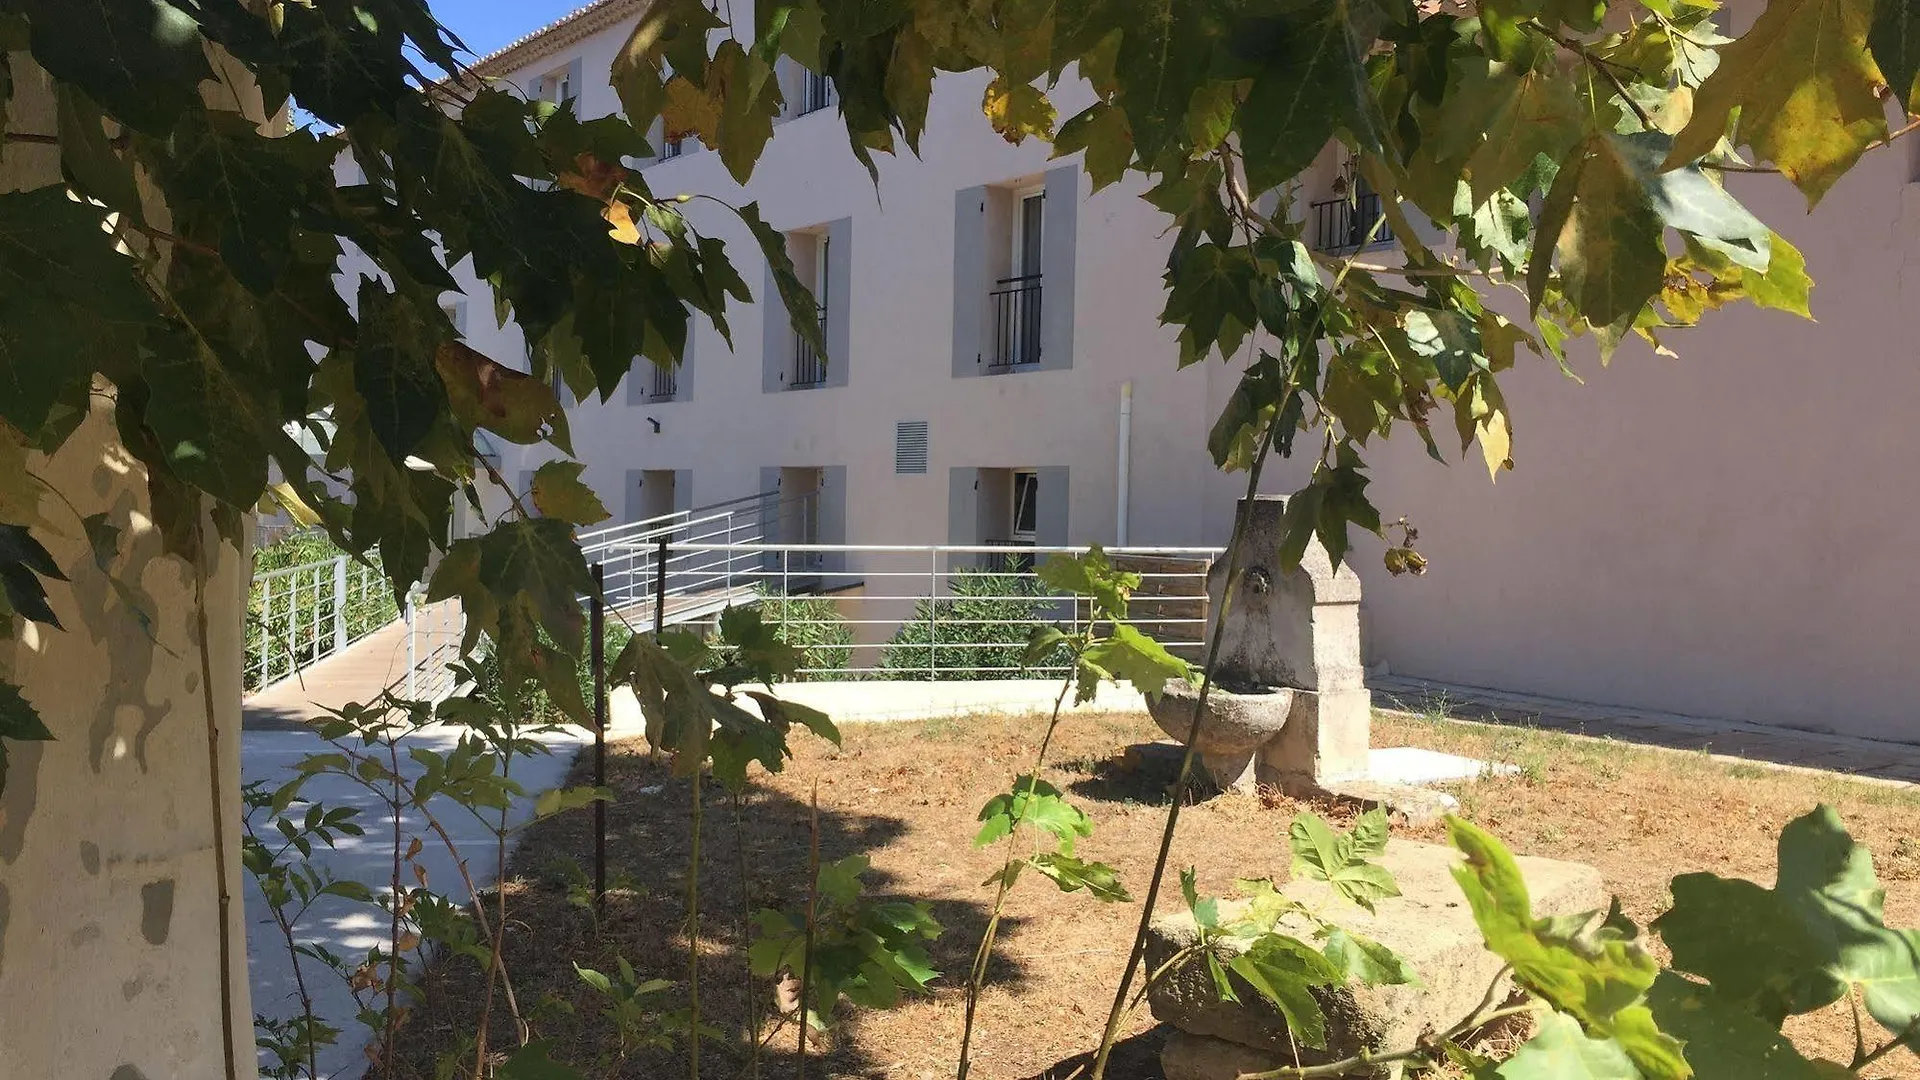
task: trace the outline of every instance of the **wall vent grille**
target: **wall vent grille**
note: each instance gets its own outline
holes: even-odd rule
[[[928,472],[929,456],[929,426],[927,421],[900,421],[896,423],[895,474],[924,474]]]

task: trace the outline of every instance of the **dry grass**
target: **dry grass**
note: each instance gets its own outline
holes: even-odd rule
[[[1030,718],[849,726],[844,750],[803,740],[786,772],[755,782],[740,835],[724,795],[707,801],[701,978],[706,1017],[730,1035],[703,1050],[703,1077],[747,1076],[744,1030],[749,1000],[772,999],[769,987],[742,983],[742,907],[798,904],[804,898],[810,791],[818,785],[824,859],[862,852],[871,858],[870,892],[930,902],[947,931],[935,950],[936,965],[949,974],[935,995],[884,1013],[853,1013],[806,1075],[924,1080],[951,1075],[958,1045],[962,975],[992,895],[978,883],[998,866],[999,853],[971,849],[977,807],[1029,765],[1043,722]],[[1662,909],[1670,876],[1697,868],[1769,882],[1779,826],[1820,800],[1833,803],[1879,858],[1891,923],[1920,924],[1920,856],[1914,838],[1920,794],[1553,734],[1382,716],[1375,745],[1412,744],[1517,762],[1521,775],[1463,786],[1464,808],[1522,852],[1591,861],[1642,923]],[[591,814],[575,813],[539,825],[525,838],[508,885],[512,915],[507,957],[524,1002],[550,995],[573,1006],[571,1014],[548,1007],[539,1027],[560,1059],[589,1067],[607,1044],[609,1031],[570,963],[608,969],[617,951],[645,975],[684,979],[687,958],[683,919],[690,791],[632,743],[609,753],[610,777],[618,793],[609,828],[612,873],[631,884],[611,895],[603,922],[566,902],[565,865],[591,858]],[[976,1075],[984,1080],[1068,1077],[1095,1043],[1139,913],[1138,904],[1104,905],[1028,878],[1013,893],[975,1037]],[[1144,890],[1164,815],[1165,765],[1124,751],[1159,734],[1143,716],[1074,717],[1061,729],[1048,779],[1069,791],[1098,825],[1081,852],[1117,866],[1136,896]],[[1202,892],[1226,893],[1235,876],[1285,875],[1285,824],[1299,805],[1278,797],[1224,796],[1191,806],[1183,815],[1173,866],[1198,865]],[[477,971],[452,962],[434,972],[431,999],[409,1022],[407,1076],[431,1076],[431,1062],[477,1014]],[[1157,1035],[1143,1014],[1134,1018],[1110,1075],[1117,1080],[1157,1080]],[[1837,1011],[1795,1020],[1790,1029],[1803,1046],[1844,1059],[1852,1040],[1845,1015]],[[646,1052],[592,1076],[684,1077],[684,1055]],[[795,1076],[790,1026],[767,1052],[764,1076]],[[1905,1053],[1887,1059],[1884,1075],[1920,1076],[1920,1063]],[[743,850],[749,875],[743,900],[739,867]],[[1440,840],[1437,827],[1408,833]]]

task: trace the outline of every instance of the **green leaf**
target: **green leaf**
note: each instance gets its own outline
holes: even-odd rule
[[[1883,75],[1888,87],[1910,115],[1920,109],[1920,102],[1916,102],[1914,92],[1916,76],[1920,74],[1920,4],[1913,0],[1876,0],[1873,7],[1873,18],[1866,40],[1876,66]]]
[[[1449,89],[1431,151],[1444,160],[1464,158],[1473,208],[1481,207],[1499,191],[1522,176],[1540,154],[1557,161],[1580,136],[1586,113],[1551,48],[1540,48],[1533,55],[1511,62],[1468,57],[1459,62],[1459,82]]]
[[[1381,943],[1337,927],[1327,933],[1322,949],[1330,964],[1342,973],[1344,979],[1371,986],[1386,985],[1423,985],[1418,976],[1403,958]]]
[[[591,525],[608,519],[610,515],[593,490],[579,479],[586,465],[579,461],[555,460],[541,465],[534,474],[531,486],[531,497],[535,506],[543,516],[582,526]]]
[[[1662,972],[1648,994],[1648,1002],[1660,1027],[1684,1042],[1684,1054],[1699,1080],[1822,1080],[1823,1072],[1801,1054],[1775,1026],[1747,1009],[1723,998],[1714,988],[1695,983],[1671,972]]]
[[[1387,826],[1384,814],[1376,809],[1361,818],[1350,833],[1336,833],[1321,818],[1309,811],[1298,813],[1290,825],[1289,842],[1293,852],[1293,873],[1306,879],[1327,882],[1339,895],[1371,912],[1376,900],[1401,895],[1388,870],[1365,860],[1383,853],[1386,841]]]
[[[757,203],[749,203],[737,210],[741,220],[749,227],[771,272],[779,298],[788,312],[790,324],[801,339],[809,344],[818,356],[827,357],[826,345],[817,312],[817,303],[811,292],[800,281],[788,251],[785,235],[771,228],[761,217]]]
[[[1133,138],[1125,111],[1107,102],[1098,102],[1064,122],[1053,139],[1053,156],[1058,157],[1084,150],[1083,162],[1094,192],[1120,180],[1133,156]]]
[[[540,794],[535,800],[534,813],[535,818],[544,818],[568,811],[585,807],[597,802],[612,802],[614,797],[611,787],[602,787],[583,786],[579,787],[550,789]]]
[[[115,151],[108,136],[101,110],[82,90],[70,84],[56,84],[56,107],[62,171],[77,190],[117,210],[139,215],[141,207],[135,181],[131,156],[124,158]]]
[[[205,44],[193,15],[166,0],[15,0],[10,6],[26,15],[32,24],[31,45],[34,59],[59,81],[77,86],[124,123],[147,134],[163,138],[181,114],[202,109],[198,84],[214,77],[204,53]]]
[[[1157,700],[1171,681],[1190,681],[1194,668],[1189,662],[1173,655],[1157,642],[1129,624],[1115,623],[1109,636],[1095,642],[1085,650],[1085,659],[1108,672],[1114,681],[1131,683],[1137,691],[1151,700]]]
[[[494,1075],[499,1080],[582,1080],[582,1074],[570,1066],[552,1060],[549,1056],[549,1044],[543,1040],[534,1040],[519,1048],[500,1064]]]
[[[1050,554],[1037,568],[1036,577],[1054,591],[1092,597],[1096,614],[1101,618],[1122,619],[1126,618],[1130,593],[1140,585],[1140,575],[1115,569],[1101,546],[1094,543],[1084,555]]]
[[[1690,234],[1739,265],[1753,271],[1766,271],[1771,253],[1771,230],[1695,164],[1661,172],[1673,141],[1661,131],[1646,131],[1618,137],[1616,144],[1649,194],[1655,211],[1668,227]]]
[[[1361,43],[1350,24],[1347,0],[1309,0],[1269,19],[1245,36],[1246,60],[1255,74],[1240,113],[1241,145],[1249,187],[1256,193],[1272,188],[1310,165],[1338,127],[1364,129],[1372,98],[1364,65],[1367,43]]]
[[[87,387],[95,370],[104,370],[117,378],[134,351],[132,335],[160,321],[153,302],[136,278],[134,260],[117,252],[103,225],[104,209],[68,197],[65,187],[55,184],[28,191],[0,194],[0,415],[23,433],[39,432],[57,401]]]
[[[1305,1046],[1323,1050],[1326,1045],[1325,1015],[1311,992],[1310,987],[1336,985],[1343,981],[1343,973],[1324,956],[1303,942],[1285,935],[1269,934],[1259,939],[1228,964],[1229,969],[1243,979],[1280,1011],[1293,1035]]]
[[[1540,1017],[1538,1029],[1534,1037],[1517,1049],[1509,1060],[1497,1067],[1495,1074],[1503,1080],[1641,1080],[1641,1074],[1623,1047],[1613,1039],[1589,1037],[1574,1018],[1558,1013],[1545,1013]]]
[[[1642,998],[1658,972],[1658,963],[1636,944],[1606,930],[1578,937],[1570,927],[1592,921],[1592,916],[1577,920],[1534,920],[1526,884],[1511,853],[1495,837],[1458,817],[1448,817],[1449,838],[1467,858],[1453,870],[1490,950],[1509,962],[1520,985],[1578,1021],[1592,1036],[1617,1038],[1619,1048],[1652,1080],[1680,1080],[1689,1074],[1677,1042],[1659,1030]]]
[[[1536,309],[1545,284],[1545,245],[1550,241],[1557,256],[1565,293],[1578,312],[1596,325],[1609,325],[1639,313],[1662,286],[1667,262],[1663,239],[1663,222],[1647,189],[1641,184],[1629,159],[1630,147],[1620,136],[1600,132],[1585,139],[1562,165],[1543,209],[1528,284]]]
[[[6,631],[11,632],[11,617],[16,615],[60,629],[61,624],[48,602],[45,586],[40,582],[42,577],[58,581],[67,580],[50,553],[24,526],[0,524],[0,601],[0,619],[6,620]]]
[[[0,794],[5,792],[8,762],[8,741],[51,741],[54,737],[42,720],[36,708],[26,700],[18,687],[9,681],[0,678]]]
[[[1072,892],[1085,889],[1097,899],[1109,903],[1130,901],[1130,897],[1114,868],[1102,863],[1086,861],[1061,853],[1042,853],[1024,860],[1027,864],[1056,883],[1063,892]]]
[[[1695,91],[1692,118],[1676,138],[1666,164],[1672,168],[1708,155],[1726,132],[1737,109],[1734,145],[1749,145],[1760,158],[1773,162],[1807,197],[1810,208],[1854,163],[1870,144],[1888,134],[1880,95],[1881,73],[1867,49],[1867,37],[1875,6],[1874,0],[1771,0],[1748,31],[1720,50],[1720,65]],[[1911,92],[1911,70],[1906,85],[1894,87],[1899,96]]]
[[[434,366],[440,332],[437,310],[432,323],[411,299],[391,293],[372,279],[362,278],[358,292],[361,336],[353,356],[354,382],[365,401],[367,419],[375,437],[393,461],[400,462],[420,446],[447,405],[446,393]]]

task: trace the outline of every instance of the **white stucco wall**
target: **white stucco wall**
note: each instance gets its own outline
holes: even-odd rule
[[[164,555],[148,516],[143,471],[114,440],[111,420],[98,414],[51,460],[36,461],[36,471],[88,514],[106,511],[127,529],[113,573],[131,586],[154,619],[150,638],[97,567],[77,522],[60,522],[64,534],[46,544],[71,583],[49,582],[49,600],[65,631],[30,625],[5,649],[8,669],[56,737],[51,743],[10,743],[6,790],[0,797],[0,1076],[86,1077],[104,1080],[199,1080],[222,1075],[216,864],[207,729],[192,576],[187,563]],[[254,1049],[238,866],[240,674],[245,557],[223,545],[206,591],[221,774],[220,802],[228,851],[234,1043],[243,1076],[253,1075]],[[57,520],[68,511],[47,504],[44,512]]]
[[[46,581],[49,601],[64,630],[23,623],[14,639],[0,642],[3,665],[56,738],[52,742],[8,743],[10,766],[0,804],[0,1078],[72,1077],[93,1080],[200,1080],[224,1075],[213,788],[193,574],[185,562],[165,555],[150,519],[144,470],[118,443],[101,385],[92,415],[52,459],[30,454],[31,471],[65,497],[43,496],[40,509],[48,525],[35,531],[70,581]],[[229,867],[233,1049],[243,1078],[254,1075],[254,1050],[238,860],[241,669],[246,553],[222,546],[213,560],[205,593],[220,776],[219,800]],[[39,70],[15,53],[11,123],[15,130],[54,131],[51,91]],[[152,620],[150,631],[124,603],[95,562],[78,517],[101,512],[124,531],[112,569]],[[36,187],[59,179],[53,148],[9,148],[0,191]]]
[[[1411,518],[1434,568],[1422,579],[1391,579],[1380,567],[1378,542],[1363,538],[1354,557],[1365,581],[1368,654],[1396,672],[1610,703],[1920,742],[1920,711],[1909,702],[1906,650],[1920,565],[1903,550],[1918,525],[1907,403],[1920,399],[1902,318],[1917,227],[1912,158],[1903,146],[1875,153],[1808,218],[1801,197],[1777,177],[1744,178],[1736,190],[1807,254],[1819,323],[1744,308],[1709,315],[1706,329],[1668,335],[1678,361],[1630,343],[1604,371],[1588,344],[1574,347],[1583,387],[1531,356],[1501,382],[1515,414],[1517,470],[1490,484],[1476,450],[1446,469],[1431,462],[1411,432],[1371,449],[1373,495],[1385,519]],[[1220,361],[1179,373],[1173,335],[1161,325],[1165,223],[1129,178],[1077,206],[1072,369],[975,378],[952,371],[955,192],[1036,177],[1052,165],[1042,144],[1008,147],[980,116],[980,76],[940,76],[920,158],[881,158],[878,191],[853,159],[831,111],[781,122],[751,185],[735,186],[714,154],[689,141],[686,155],[644,170],[656,193],[695,191],[759,204],[778,229],[852,219],[850,383],[843,389],[762,392],[763,318],[736,305],[732,351],[704,324],[698,328],[690,400],[574,408],[574,443],[608,506],[620,509],[627,469],[686,469],[694,506],[754,492],[766,466],[846,466],[846,537],[856,543],[947,543],[950,469],[1064,465],[1070,473],[1069,540],[1112,542],[1115,532],[1117,415],[1120,383],[1134,382],[1131,543],[1223,543],[1243,478],[1213,471],[1203,443],[1238,374]],[[580,56],[585,115],[618,107],[601,74],[628,28],[623,23],[508,73],[523,84]],[[915,418],[930,422],[930,467],[924,477],[892,474],[894,422]],[[739,227],[704,211],[697,222],[725,237],[750,286],[761,287],[760,261]],[[523,354],[516,334],[478,326],[475,342],[502,359]],[[1270,469],[1267,491],[1290,491],[1302,469],[1295,462]],[[1063,118],[1083,103],[1071,86],[1060,95]]]

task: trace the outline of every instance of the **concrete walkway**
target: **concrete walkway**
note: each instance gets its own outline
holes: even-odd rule
[[[336,848],[315,850],[313,862],[340,878],[361,881],[379,894],[391,880],[393,823],[383,804],[360,786],[337,776],[321,776],[303,787],[303,798],[331,807],[356,806],[365,836],[342,838]],[[297,1015],[300,1009],[291,957],[260,892],[249,877],[243,893],[248,925],[248,959],[254,1011],[282,1018]],[[321,1077],[358,1077],[366,1069],[366,1030],[355,1021],[356,1003],[344,983],[317,961],[302,958],[302,971],[319,1016],[343,1031],[338,1044],[319,1055]],[[315,941],[350,961],[363,958],[371,947],[387,944],[390,928],[382,912],[369,905],[327,896],[313,906],[295,929],[301,939]],[[241,749],[243,782],[284,783],[301,757],[328,749],[310,730],[244,730]],[[493,836],[487,824],[443,798],[429,801],[431,813],[445,826],[482,889],[493,882]],[[516,760],[513,776],[531,795],[561,785],[577,750],[592,741],[585,731],[543,737],[550,755]],[[424,846],[417,861],[426,868],[428,886],[459,901],[466,897],[454,859],[417,812],[408,812],[399,823],[404,838],[419,837]],[[435,725],[406,742],[441,752],[457,744],[462,729]],[[509,823],[520,824],[532,816],[531,797],[516,800],[509,813]],[[404,744],[400,760],[407,776],[419,776],[419,766],[406,757]],[[620,731],[618,738],[638,732]]]
[[[1878,781],[1909,785],[1920,784],[1920,745],[1802,731],[1740,722],[1586,703],[1403,677],[1370,677],[1376,708],[1392,708],[1411,713],[1437,713],[1455,718],[1527,726],[1682,750],[1705,752],[1731,759],[1850,774]]]

